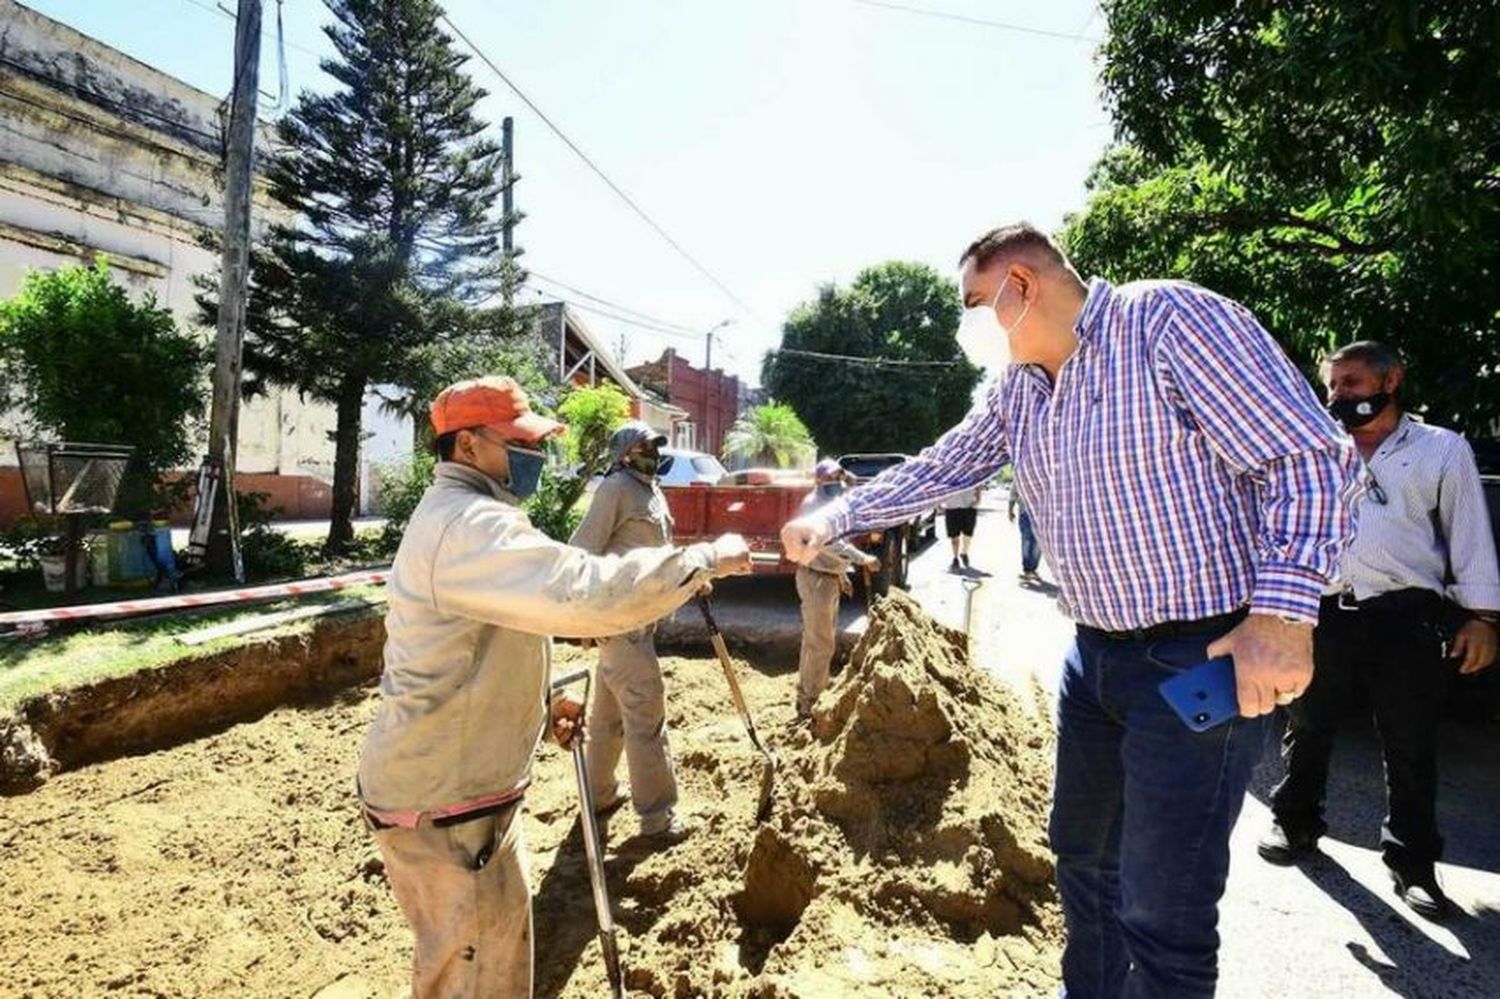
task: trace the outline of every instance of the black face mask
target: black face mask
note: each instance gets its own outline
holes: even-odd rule
[[[1328,406],[1328,411],[1348,429],[1353,429],[1366,425],[1378,416],[1390,404],[1392,397],[1390,393],[1382,391],[1362,398],[1346,398],[1333,400]]]
[[[653,453],[637,452],[626,457],[624,463],[627,467],[643,475],[650,477],[658,475],[662,470],[662,460],[659,454]]]

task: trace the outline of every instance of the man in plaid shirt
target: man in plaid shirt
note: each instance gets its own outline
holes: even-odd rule
[[[1023,222],[983,234],[961,256],[965,312],[958,340],[972,361],[999,376],[969,416],[928,450],[783,530],[788,557],[803,562],[836,537],[892,525],[992,477],[1007,463],[1060,589],[1060,607],[1078,623],[1059,694],[1057,768],[1050,832],[1067,931],[1063,970],[1067,997],[1212,996],[1217,978],[1217,906],[1228,872],[1228,840],[1275,707],[1299,697],[1312,677],[1311,638],[1322,594],[1352,536],[1358,460],[1351,442],[1326,413],[1307,382],[1248,310],[1221,295],[1181,282],[1085,283],[1047,235]],[[1241,717],[1200,734],[1184,726],[1156,690],[1165,679],[1218,654],[1233,656]]]

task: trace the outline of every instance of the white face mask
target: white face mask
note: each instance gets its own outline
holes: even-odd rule
[[[1009,339],[1011,331],[1019,327],[1029,310],[1029,302],[1025,305],[1015,324],[1008,329],[999,321],[996,309],[1000,296],[1011,279],[1008,275],[989,304],[964,309],[957,335],[957,342],[971,364],[995,375],[1003,373],[1010,363]]]

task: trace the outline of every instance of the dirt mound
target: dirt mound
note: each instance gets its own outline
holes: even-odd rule
[[[875,988],[894,994],[1043,994],[1055,990],[1059,919],[1044,831],[1050,764],[1047,730],[1007,690],[967,665],[962,636],[937,626],[905,595],[881,601],[847,668],[816,707],[811,732],[790,730],[781,746],[783,769],[773,815],[751,835],[725,908],[722,839],[698,838],[664,856],[669,868],[655,876],[666,882],[678,871],[690,882],[715,871],[714,890],[670,898],[671,927],[693,927],[678,937],[655,929],[628,946],[637,985],[658,994],[738,993],[800,995]],[[702,957],[715,938],[723,958],[715,964]]]
[[[1059,921],[1042,834],[1049,762],[1043,723],[1025,714],[1009,691],[963,664],[962,643],[898,596],[878,606],[871,628],[818,708],[812,728],[793,720],[794,676],[739,667],[757,723],[784,763],[775,809],[767,824],[753,823],[760,763],[731,707],[719,666],[711,659],[664,658],[671,730],[685,809],[701,823],[698,835],[671,849],[653,850],[634,837],[636,820],[627,807],[609,821],[606,866],[632,993],[662,996],[984,995],[1039,996],[1055,993]],[[60,774],[32,794],[0,800],[1,938],[27,941],[8,953],[7,989],[26,995],[73,996],[113,989],[154,995],[392,996],[404,993],[412,942],[389,893],[379,855],[353,809],[352,777],[358,746],[378,701],[368,689],[318,707],[289,708],[196,742]],[[538,996],[592,997],[605,993],[570,760],[548,745],[539,757],[525,812],[534,899]],[[593,662],[593,654],[559,647],[558,670]]]

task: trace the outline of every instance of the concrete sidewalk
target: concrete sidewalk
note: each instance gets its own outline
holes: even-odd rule
[[[1221,912],[1221,996],[1233,999],[1399,996],[1438,999],[1500,996],[1500,726],[1464,724],[1445,722],[1441,743],[1439,821],[1448,846],[1439,877],[1463,913],[1445,925],[1434,925],[1412,914],[1394,896],[1378,850],[1379,825],[1384,808],[1383,774],[1378,741],[1368,727],[1345,732],[1335,757],[1328,802],[1329,835],[1322,840],[1322,854],[1300,868],[1279,868],[1260,861],[1254,846],[1270,822],[1267,798],[1282,770],[1274,745],[1269,745],[1233,837],[1231,873]],[[1072,629],[1045,591],[1019,585],[1019,534],[1000,512],[981,514],[972,562],[995,573],[980,591],[977,661],[1024,691],[1036,682],[1053,697]],[[952,621],[958,586],[927,570],[913,588],[939,618]],[[944,559],[948,542],[939,540]]]

